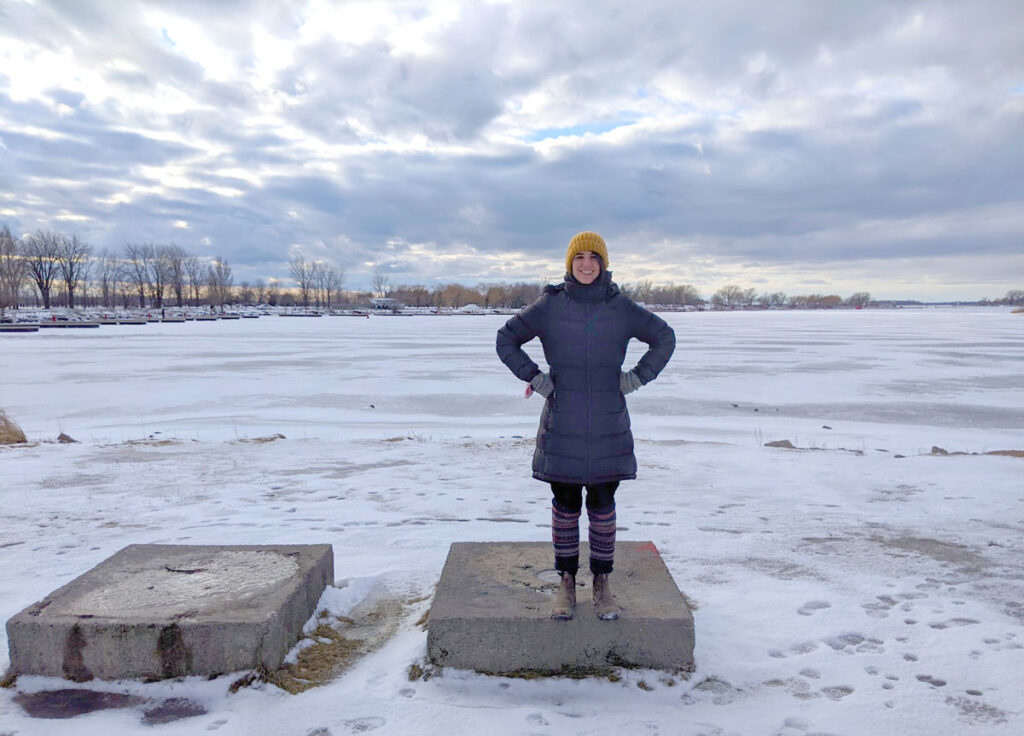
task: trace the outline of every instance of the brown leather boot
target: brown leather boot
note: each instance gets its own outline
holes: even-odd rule
[[[575,576],[565,572],[561,572],[559,586],[556,592],[551,614],[551,618],[559,620],[571,620],[574,616],[576,601],[576,587]]]
[[[619,618],[621,612],[609,585],[609,574],[598,574],[594,576],[593,585],[593,598],[596,615],[599,619],[605,621],[615,620]]]

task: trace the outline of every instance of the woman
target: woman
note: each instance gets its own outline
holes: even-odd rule
[[[635,478],[637,467],[625,395],[650,382],[661,372],[675,349],[675,332],[660,318],[628,299],[611,280],[606,243],[596,232],[582,232],[571,238],[566,255],[566,273],[563,283],[546,287],[540,299],[511,318],[497,333],[497,356],[520,379],[527,382],[526,397],[536,391],[545,398],[533,461],[533,476],[552,485],[552,540],[560,581],[551,617],[568,621],[575,613],[575,579],[579,564],[579,519],[583,506],[582,491],[586,487],[586,504],[589,522],[590,568],[594,576],[593,591],[595,610],[601,620],[614,620],[620,615],[607,579],[613,568],[616,524],[614,495],[620,481]],[[637,338],[650,347],[632,370],[621,372],[630,338]],[[534,338],[540,338],[549,372],[543,372],[521,347]]]

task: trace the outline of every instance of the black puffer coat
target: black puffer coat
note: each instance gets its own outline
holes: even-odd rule
[[[592,285],[581,285],[569,274],[563,284],[548,287],[535,303],[516,314],[497,333],[497,352],[500,359],[519,378],[528,382],[541,371],[520,346],[539,336],[555,389],[543,408],[533,462],[533,476],[539,480],[583,484],[601,483],[635,478],[637,468],[626,400],[620,389],[620,374],[630,339],[635,337],[651,346],[635,368],[644,384],[656,378],[674,352],[675,334],[664,320],[634,303],[611,281],[611,272],[604,272]]]

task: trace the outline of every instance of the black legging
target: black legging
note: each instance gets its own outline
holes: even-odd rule
[[[555,501],[568,511],[577,512],[582,511],[582,484],[575,484],[555,482],[550,483]],[[605,508],[614,504],[614,495],[619,485],[618,481],[587,485],[586,504],[588,508]]]

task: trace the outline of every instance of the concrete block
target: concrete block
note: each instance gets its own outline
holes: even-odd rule
[[[61,677],[76,681],[130,678],[158,679],[191,675],[207,676],[248,669],[279,667],[290,648],[295,644],[326,586],[333,583],[333,552],[331,545],[227,546],[130,545],[6,622],[12,672]]]
[[[617,621],[598,621],[592,602],[592,576],[582,568],[577,578],[577,608],[573,621],[551,620],[550,608],[558,578],[553,568],[552,550],[549,543],[455,543],[451,547],[429,614],[428,655],[434,664],[494,674],[538,673],[543,674],[578,674],[620,666],[676,670],[693,670],[694,628],[691,612],[652,542],[618,542],[611,585],[623,613]],[[589,551],[584,543],[581,550],[581,561],[585,569]]]

